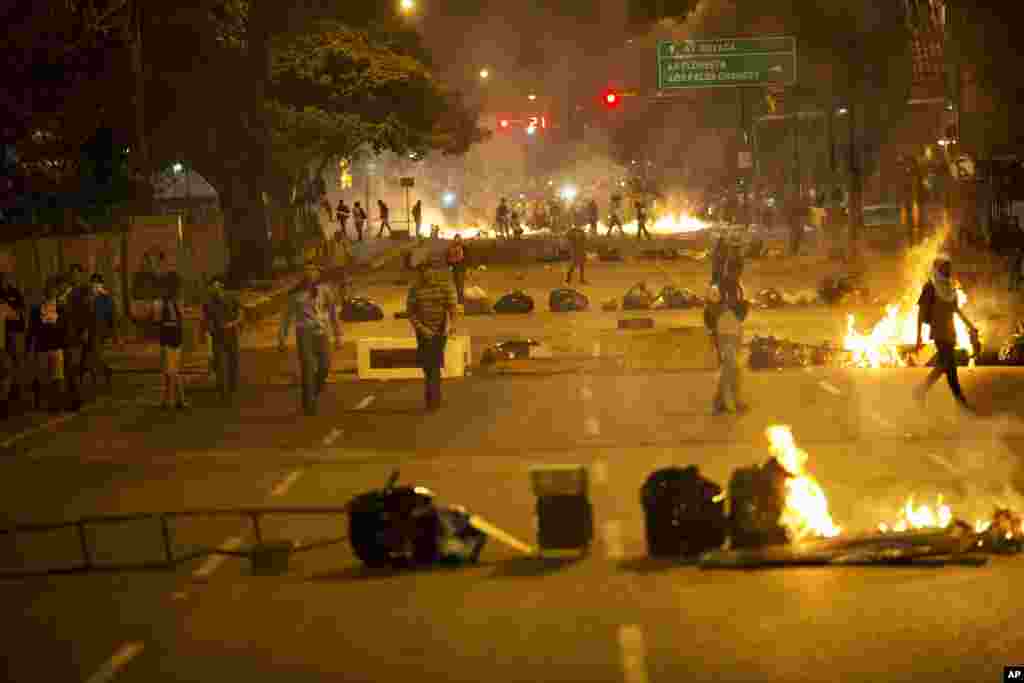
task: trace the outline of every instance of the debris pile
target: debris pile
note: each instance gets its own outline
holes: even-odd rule
[[[860,284],[860,276],[853,274],[840,274],[824,278],[819,287],[818,294],[821,301],[831,305],[839,305],[853,303],[870,303],[870,296],[868,290]]]
[[[684,288],[680,289],[670,285],[664,287],[651,304],[651,308],[660,310],[665,309],[684,309],[697,308],[703,306],[705,302],[702,298],[692,291]]]
[[[1003,345],[999,350],[998,355],[998,359],[1001,364],[1012,365],[1024,365],[1024,322],[1019,322],[1014,333]]]
[[[553,354],[550,348],[544,344],[533,339],[513,340],[497,343],[484,350],[481,359],[482,365],[491,365],[502,360],[518,360],[536,358],[552,358]]]
[[[654,302],[656,297],[648,288],[645,282],[639,282],[630,288],[623,297],[622,306],[623,310],[646,310],[650,309]]]
[[[803,344],[782,339],[778,339],[773,336],[764,337],[755,335],[750,343],[749,367],[755,370],[793,368],[830,365],[835,361],[837,350],[828,342],[818,345]]]

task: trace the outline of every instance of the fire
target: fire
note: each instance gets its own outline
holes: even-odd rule
[[[909,497],[901,513],[901,518],[891,526],[885,523],[879,524],[879,530],[885,533],[892,531],[897,532],[929,528],[944,529],[952,523],[953,517],[951,509],[948,505],[944,504],[941,494],[937,499],[935,507],[924,504],[915,507],[913,496]],[[979,533],[988,527],[983,521],[977,521],[975,527]]]
[[[806,472],[805,466],[809,456],[806,452],[796,446],[790,426],[774,425],[765,430],[770,442],[770,451],[775,459],[791,476],[786,483],[786,498],[784,511],[779,521],[789,532],[792,539],[798,541],[810,536],[833,537],[840,535],[841,530],[833,521],[829,513],[827,499],[824,492],[813,476]]]
[[[881,367],[904,367],[908,364],[903,355],[902,349],[916,344],[918,305],[906,306],[897,304],[886,306],[886,316],[867,334],[862,334],[857,331],[855,324],[855,315],[849,314],[847,321],[847,330],[842,347],[853,354],[849,364],[858,367],[876,368]],[[959,316],[955,316],[956,348],[969,350],[972,346],[970,333],[966,324]],[[967,302],[967,295],[959,286],[957,290],[958,303],[962,308]],[[922,343],[931,342],[929,325],[925,323],[922,328]]]

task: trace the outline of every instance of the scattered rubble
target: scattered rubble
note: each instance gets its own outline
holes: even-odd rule
[[[792,368],[830,365],[835,361],[838,350],[828,342],[817,345],[803,344],[782,339],[778,339],[773,336],[765,337],[755,335],[750,343],[750,352],[749,367],[754,370]]]
[[[491,365],[500,360],[516,360],[538,358],[553,358],[553,352],[547,345],[532,339],[512,340],[493,345],[484,350],[481,359],[482,365]]]
[[[651,307],[655,309],[687,309],[700,307],[704,305],[704,300],[695,293],[688,289],[679,289],[670,285],[664,287],[652,303]]]

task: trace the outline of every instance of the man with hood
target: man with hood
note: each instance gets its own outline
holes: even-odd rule
[[[739,365],[739,354],[743,341],[743,324],[749,311],[749,304],[744,300],[742,286],[737,282],[730,282],[719,285],[711,284],[704,314],[705,324],[710,331],[719,361],[720,373],[718,389],[713,400],[712,412],[715,416],[724,413],[744,413],[749,409],[741,399],[741,371]]]
[[[417,270],[417,278],[408,293],[406,308],[409,320],[417,337],[417,360],[425,375],[425,403],[428,412],[436,412],[441,406],[441,370],[443,366],[446,343],[449,336],[455,334],[455,323],[457,315],[456,297],[446,277],[427,249],[420,248],[413,251],[409,264]]]
[[[916,351],[922,348],[922,327],[926,322],[930,328],[931,337],[937,349],[936,364],[923,384],[914,390],[914,398],[922,402],[931,386],[944,374],[955,399],[965,411],[974,412],[964,397],[957,374],[955,315],[959,316],[974,334],[977,330],[960,309],[952,276],[952,263],[949,255],[941,254],[934,261],[928,282],[924,286],[918,302],[919,310],[917,325]]]
[[[312,262],[305,266],[303,280],[290,292],[286,311],[282,318],[279,336],[279,350],[284,353],[291,324],[295,322],[297,346],[301,371],[303,409],[306,415],[316,415],[318,398],[325,386],[330,366],[330,352],[327,341],[328,327],[334,337],[336,350],[341,348],[341,333],[338,317],[338,303],[329,287],[322,285],[320,268]]]

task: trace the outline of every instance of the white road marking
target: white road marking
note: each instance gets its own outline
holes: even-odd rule
[[[302,476],[302,470],[294,470],[287,477],[276,485],[271,492],[271,496],[281,496],[285,494],[295,482]]]
[[[638,625],[624,625],[619,628],[618,636],[622,661],[623,674],[625,683],[648,683],[648,675],[646,665],[646,656],[643,632]]]
[[[333,428],[323,439],[323,444],[326,448],[330,446],[343,434],[341,430],[337,428]]]
[[[607,463],[603,460],[598,460],[593,463],[592,467],[595,483],[602,485],[606,484],[608,478]]]
[[[959,476],[962,474],[960,470],[947,460],[938,454],[932,453],[927,453],[927,457],[954,475]]]
[[[623,544],[621,522],[617,521],[609,521],[604,524],[604,538],[607,549],[607,554],[610,559],[621,559],[624,555],[624,548]]]
[[[595,358],[600,357],[601,353],[601,346],[600,342],[595,341],[593,345],[592,356]]]
[[[596,436],[600,435],[600,424],[598,419],[594,417],[589,417],[585,419],[584,427],[585,433],[589,436]]]
[[[355,410],[362,410],[366,408],[373,403],[375,399],[375,395],[368,395],[361,400],[355,407]]]
[[[884,418],[881,414],[876,411],[870,411],[870,416],[878,423],[884,427],[891,429],[896,429],[895,425]]]
[[[835,395],[841,395],[841,390],[836,387],[832,384],[827,381],[823,380],[818,383],[824,390]]]
[[[207,578],[226,560],[228,556],[220,554],[215,554],[209,556],[199,568],[193,573],[193,577],[199,579],[203,579]],[[220,548],[230,551],[236,550],[242,545],[242,538],[237,536],[227,539]]]
[[[144,648],[143,642],[129,642],[121,646],[101,668],[88,678],[86,683],[105,683],[112,680],[123,667],[131,660],[140,654]]]

